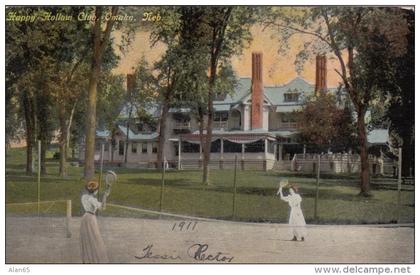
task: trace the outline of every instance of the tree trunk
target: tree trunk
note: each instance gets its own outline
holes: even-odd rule
[[[47,174],[46,163],[46,154],[47,150],[48,142],[45,138],[42,138],[41,141],[41,175],[45,175]]]
[[[94,157],[95,151],[96,123],[96,110],[97,86],[101,68],[103,54],[108,43],[111,31],[115,20],[108,20],[106,26],[105,31],[102,31],[101,21],[102,19],[102,7],[95,7],[95,15],[96,19],[94,27],[94,35],[93,40],[94,40],[92,64],[89,79],[88,101],[87,110],[86,137],[85,154],[85,163],[84,176],[85,180],[89,180],[94,177],[95,169]],[[112,16],[117,15],[118,7],[112,7]]]
[[[208,113],[207,120],[206,135],[204,151],[203,164],[203,169],[202,184],[209,184],[209,167],[208,167],[210,159],[211,150],[212,136],[213,114],[214,114],[213,109],[213,99],[214,87],[216,75],[217,62],[214,57],[212,59],[210,73],[209,87],[207,113]]]
[[[33,109],[31,105],[31,101],[29,99],[27,92],[25,91],[23,95],[23,105],[25,121],[26,135],[26,145],[27,143],[26,150],[26,173],[30,176],[33,172],[33,154],[34,134],[33,113]]]
[[[86,133],[85,156],[85,163],[84,176],[86,180],[90,180],[94,177],[95,169],[94,157],[95,151],[96,124],[96,106],[97,90],[97,86],[100,69],[95,58],[94,63],[92,67],[92,72],[89,81],[89,90],[88,101],[87,116]]]
[[[67,127],[65,119],[65,108],[63,102],[60,102],[58,105],[59,110],[58,111],[59,120],[60,126],[60,137],[59,141],[60,147],[59,152],[60,150],[59,169],[59,176],[63,177],[67,176],[66,162],[67,158]]]
[[[357,116],[358,135],[360,146],[360,157],[361,165],[360,170],[361,168],[360,179],[360,189],[361,187],[360,195],[365,196],[370,196],[369,191],[369,166],[368,157],[367,138],[365,120],[365,111],[359,110]]]
[[[412,139],[411,132],[407,131],[403,137],[402,154],[402,175],[403,177],[407,177],[414,176],[414,160],[415,162],[413,144]]]
[[[124,159],[124,163],[127,164],[128,156],[128,152],[129,138],[130,122],[132,114],[132,103],[130,99],[130,107],[129,114],[126,126],[127,135],[126,136],[125,153]]]
[[[161,169],[163,166],[164,158],[165,146],[167,137],[166,136],[166,127],[167,117],[169,110],[169,97],[168,95],[169,91],[167,91],[167,95],[166,95],[164,100],[163,105],[161,116],[159,124],[159,143],[157,155],[157,168]]]
[[[204,128],[204,115],[201,105],[198,110],[199,114],[199,129],[200,147],[200,153],[199,151],[200,157],[200,162],[201,162],[202,161],[201,156],[202,158],[202,148],[204,148],[204,134],[203,136]],[[201,168],[202,168],[202,164],[200,163],[200,167]]]
[[[114,137],[111,141],[111,147],[110,145],[111,149],[111,163],[115,162],[114,161],[114,148],[115,150],[114,141],[115,143]]]
[[[66,153],[70,152],[70,142],[71,128],[73,120],[75,110],[77,103],[78,102],[75,102],[71,111],[70,117],[67,125],[66,140]],[[74,159],[73,152],[72,154],[72,159]],[[74,145],[72,146],[74,147]],[[74,150],[74,148],[72,149]]]

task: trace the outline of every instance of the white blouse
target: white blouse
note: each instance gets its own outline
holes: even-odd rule
[[[284,188],[280,187],[280,196],[282,200],[288,202],[289,206],[293,209],[294,208],[299,208],[300,210],[300,204],[302,200],[301,196],[300,195],[295,193],[296,194],[292,194],[285,196],[284,197],[282,190]]]
[[[88,194],[83,194],[81,197],[81,202],[85,212],[88,212],[95,213],[97,209],[102,207],[102,203],[97,200],[97,198],[92,195]]]

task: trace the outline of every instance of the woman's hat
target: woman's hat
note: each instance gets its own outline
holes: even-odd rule
[[[99,183],[95,181],[89,181],[86,185],[86,189],[91,192],[92,192],[98,189],[99,187]]]

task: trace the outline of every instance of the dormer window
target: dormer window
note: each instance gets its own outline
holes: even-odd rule
[[[299,93],[295,92],[290,92],[292,93],[285,93],[284,96],[284,102],[295,102],[299,101]]]
[[[227,121],[228,119],[228,112],[215,112],[214,115],[213,120],[216,121]]]

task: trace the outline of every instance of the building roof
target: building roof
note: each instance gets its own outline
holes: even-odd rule
[[[295,106],[302,106],[304,97],[310,95],[314,92],[315,85],[298,76],[286,84],[277,86],[264,86],[264,95],[269,104],[271,104],[276,107],[276,112],[291,112],[300,109]],[[241,77],[238,81],[233,92],[231,93],[227,93],[226,97],[222,100],[214,100],[213,105],[215,111],[228,111],[239,104],[244,103],[250,98],[251,94],[252,79],[248,77]],[[145,111],[155,118],[160,117],[160,110],[158,102],[153,104],[149,104],[145,107]],[[284,94],[296,92],[301,94],[297,102],[290,102],[284,101],[285,97]],[[121,119],[127,119],[128,117],[130,104],[128,103],[122,107],[119,117]],[[180,112],[187,113],[191,111],[190,108],[170,108],[169,112]],[[329,88],[328,90],[333,93],[337,93],[337,88]],[[133,115],[137,114],[137,108],[134,104],[133,109]]]
[[[96,130],[96,136],[100,138],[106,138],[110,136],[111,134],[112,133],[108,130]]]
[[[159,104],[155,103],[151,103],[153,104],[146,104],[148,105],[144,106],[144,110],[150,115],[155,118],[160,117],[160,111]],[[128,102],[125,104],[124,104],[119,114],[118,118],[121,119],[127,119],[129,115],[130,107],[131,104]],[[135,105],[133,105],[132,112],[132,116],[135,117],[137,116],[137,106]]]
[[[136,133],[134,132],[130,129],[128,129],[129,137],[130,140],[153,140],[157,138],[158,137],[158,133],[157,132],[145,133]],[[127,136],[127,127],[121,126],[123,125],[118,125],[118,130],[125,136]]]
[[[288,110],[287,106],[299,106],[303,104],[304,97],[310,95],[314,92],[315,86],[299,76],[285,84],[277,86],[264,86],[264,96],[271,104],[280,108],[284,108],[284,111],[280,110],[277,111],[284,112],[293,111],[293,109]],[[251,94],[252,79],[248,77],[240,78],[237,85],[232,93],[228,94],[223,100],[218,100],[214,101],[215,111],[224,111],[228,110],[235,105],[239,103],[245,103]],[[298,102],[289,102],[285,101],[285,93],[301,93]],[[337,92],[337,88],[329,88],[328,91],[335,93]]]

